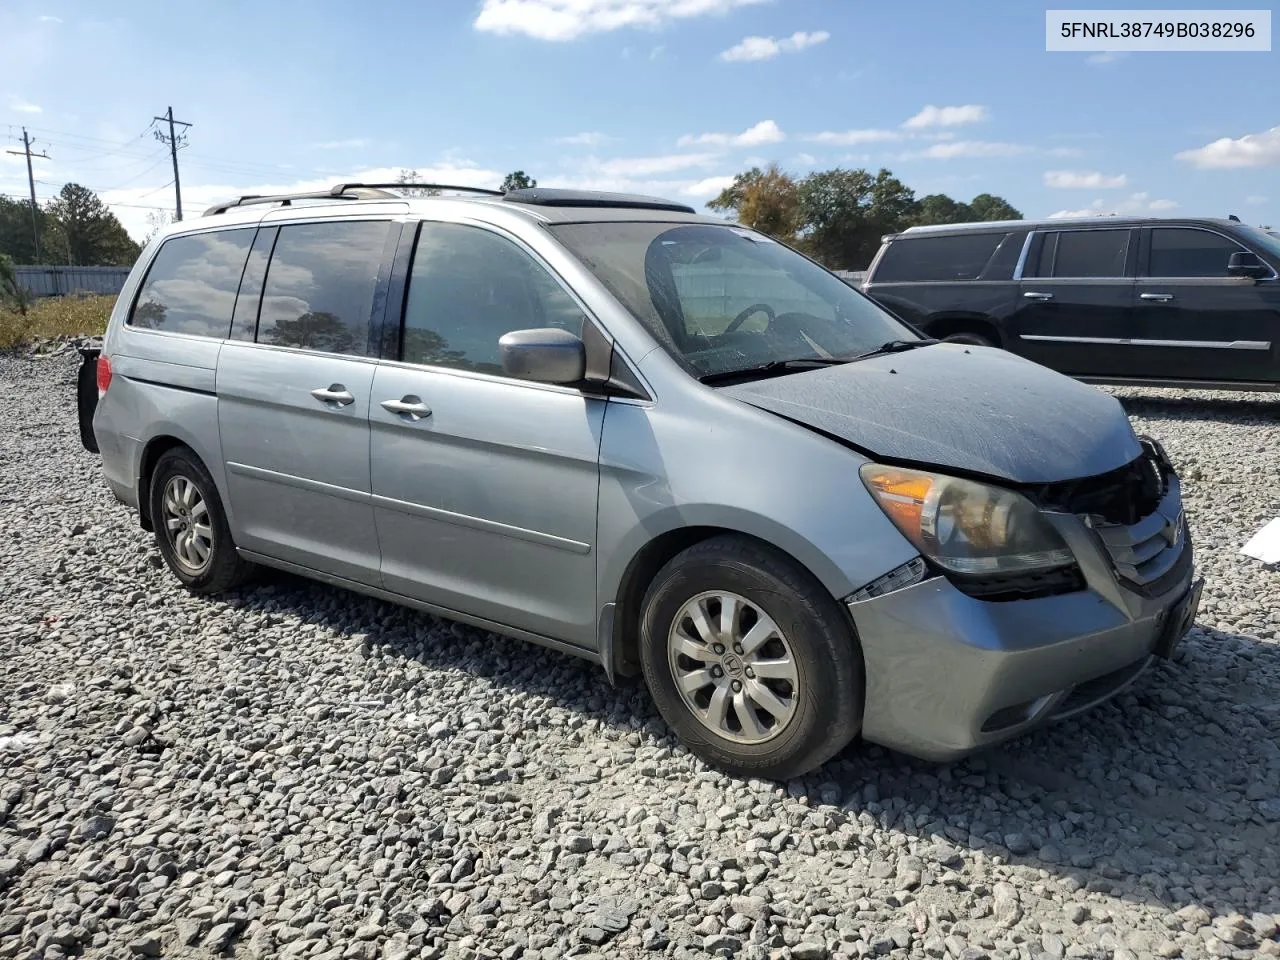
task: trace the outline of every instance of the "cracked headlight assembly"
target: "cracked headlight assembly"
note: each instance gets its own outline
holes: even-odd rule
[[[944,570],[964,576],[1012,575],[1053,570],[1074,564],[1075,557],[1055,529],[1026,497],[1007,489],[930,472],[870,463],[861,466],[861,478],[876,501],[893,523],[921,553]]]

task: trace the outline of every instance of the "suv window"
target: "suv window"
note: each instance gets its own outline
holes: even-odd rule
[[[581,336],[584,317],[580,307],[542,266],[512,241],[485,229],[457,224],[424,222],[420,229],[408,286],[403,329],[402,356],[403,361],[502,375],[498,341],[506,333],[522,329],[557,327]]]
[[[1003,232],[992,232],[933,237],[901,238],[892,241],[876,268],[872,282],[972,280],[980,275],[1000,243],[1008,235]]]
[[[1154,228],[1151,232],[1150,260],[1147,276],[1159,278],[1194,277],[1227,277],[1227,266],[1231,254],[1243,250],[1242,246],[1231,240],[1209,231],[1185,228]]]
[[[1061,231],[1045,235],[1035,276],[1043,277],[1078,278],[1117,278],[1125,276],[1125,266],[1130,234],[1129,229]]]
[[[375,288],[390,223],[386,221],[341,221],[281,226],[267,271],[257,332],[258,343],[358,356],[368,355],[370,320]]]
[[[128,321],[135,327],[220,338],[228,335],[241,276],[255,231],[251,227],[174,237],[164,242],[149,269]]]

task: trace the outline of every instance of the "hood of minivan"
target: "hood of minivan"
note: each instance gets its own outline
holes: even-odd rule
[[[1054,482],[1102,474],[1130,462],[1142,452],[1120,402],[1105,393],[1009,353],[992,348],[945,343],[845,364],[723,387],[723,393],[846,442],[877,457],[946,468],[1027,484]]]

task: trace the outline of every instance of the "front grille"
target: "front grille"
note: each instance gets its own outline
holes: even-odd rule
[[[1045,509],[1091,517],[1102,523],[1131,526],[1155,511],[1166,494],[1173,471],[1162,449],[1153,439],[1141,438],[1142,454],[1124,466],[1097,476],[1043,485],[1027,492]]]
[[[1125,466],[1098,476],[1043,486],[1030,493],[1044,508],[1076,514],[1096,534],[1122,584],[1143,596],[1160,596],[1187,575],[1191,560],[1188,528],[1181,509],[1180,486],[1166,454],[1155,440],[1140,437],[1143,453]]]

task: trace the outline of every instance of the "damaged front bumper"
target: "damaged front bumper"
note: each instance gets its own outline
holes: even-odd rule
[[[1192,551],[1175,479],[1154,514],[1129,527],[1099,526],[1074,515],[1058,514],[1052,520],[1074,551],[1086,584],[1084,590],[1033,599],[991,601],[969,596],[941,575],[878,596],[853,598],[848,603],[865,658],[866,689],[862,735],[865,739],[928,760],[947,761],[1028,731],[1039,724],[1079,713],[1111,697],[1135,680],[1157,655],[1167,656],[1195,618],[1201,584],[1194,580]]]

